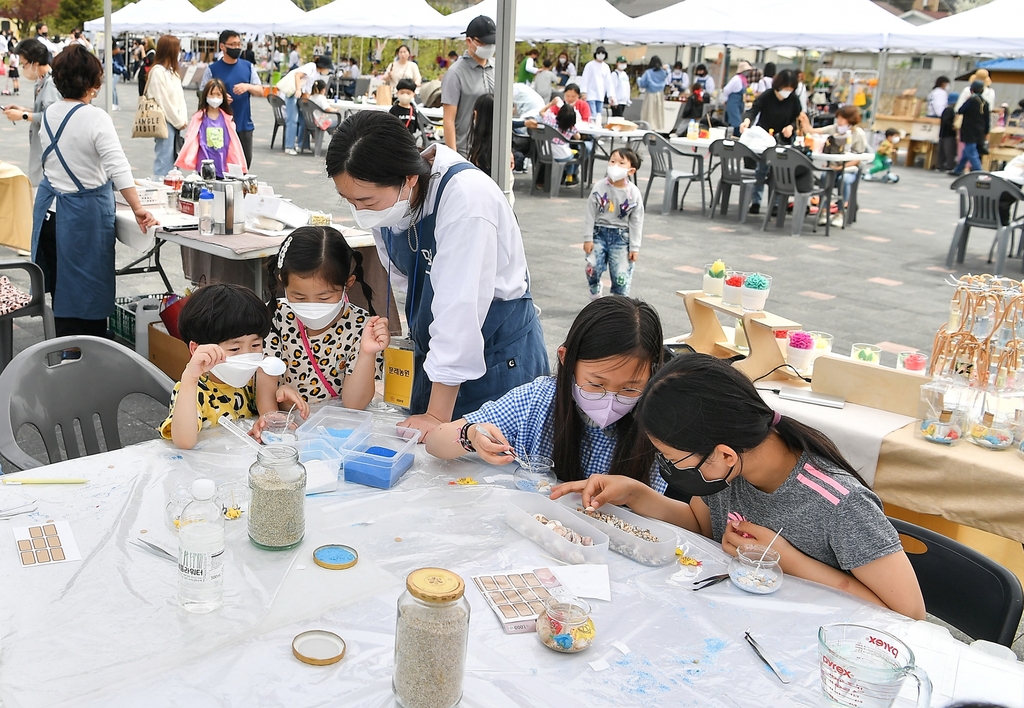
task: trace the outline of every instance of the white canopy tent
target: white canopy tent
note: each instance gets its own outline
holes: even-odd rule
[[[647,39],[634,40],[630,30],[636,21],[621,12],[604,0],[516,0],[516,39],[522,41],[556,41],[590,43],[604,41],[647,41]],[[425,32],[432,33],[424,36],[445,37],[456,37],[461,35],[474,17],[482,14],[496,20],[498,0],[484,0],[478,4],[444,17],[442,24],[434,28],[424,28]]]
[[[889,38],[890,49],[919,52],[937,52],[964,55],[990,54],[995,55],[1024,55],[1024,3],[1020,0],[994,0],[987,4],[965,12],[952,15],[900,33],[893,33]]]
[[[299,20],[307,14],[291,0],[225,0],[201,15],[189,28],[192,32],[211,32],[218,33],[222,30],[229,29],[245,34],[272,34],[281,33],[281,27],[286,23]]]
[[[187,0],[139,0],[138,2],[111,15],[112,22],[111,31],[116,34],[127,32],[145,33],[152,32],[190,32],[189,26],[200,19],[203,13]],[[86,23],[85,29],[103,31],[103,17]],[[118,14],[129,8],[133,9],[117,20]]]
[[[629,41],[655,43],[712,45],[717,44],[741,47],[768,48],[786,47],[835,51],[869,50],[874,51],[885,49],[890,34],[911,32],[915,27],[868,0],[685,0],[680,3],[637,18],[627,33]]]
[[[118,28],[130,21],[137,13],[137,3],[130,3],[111,14],[112,27],[114,32],[120,32],[124,30]],[[104,29],[104,16],[100,18],[88,21],[84,25],[85,32],[102,32]]]
[[[278,33],[296,35],[343,36],[350,35],[368,37],[433,37],[438,35],[430,33],[429,29],[441,25],[443,16],[423,0],[386,0],[377,4],[363,0],[335,0],[329,4],[319,7],[294,20],[276,25]]]

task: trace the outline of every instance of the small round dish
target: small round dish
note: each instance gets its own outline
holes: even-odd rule
[[[313,555],[313,559],[316,564],[324,568],[331,570],[342,570],[353,567],[358,561],[358,554],[356,550],[348,546],[339,544],[330,544],[321,546],[314,550]]]
[[[324,630],[310,630],[296,635],[292,643],[292,652],[297,659],[304,663],[316,666],[325,666],[339,662],[344,656],[346,649],[346,642],[335,633]]]

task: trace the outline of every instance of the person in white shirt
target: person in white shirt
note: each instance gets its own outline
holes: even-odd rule
[[[43,176],[36,194],[33,212],[32,259],[43,269],[46,290],[51,293],[57,336],[79,335],[106,336],[107,318],[115,309],[115,226],[113,189],[119,190],[132,210],[142,232],[158,223],[151,213],[141,206],[129,164],[109,114],[91,105],[102,83],[103,65],[81,45],[71,45],[53,60],[52,81],[64,98],[45,109],[41,134]]]
[[[569,84],[578,75],[574,63],[570,61],[567,53],[563,51],[559,54],[556,62],[554,68],[555,73],[558,79],[558,85],[565,86]]]
[[[669,76],[669,84],[680,93],[684,93],[688,90],[690,83],[690,78],[683,66],[682,62],[676,61],[673,66]]]
[[[992,81],[986,69],[977,69],[968,80],[968,89],[961,91],[955,107],[957,113],[964,103],[971,97],[972,93],[969,89],[970,85],[976,80],[984,81],[985,87],[981,95],[989,107],[990,111],[994,113],[995,109],[995,95],[994,91],[991,87]]]
[[[289,61],[289,71],[293,70],[299,67],[301,60],[299,52],[296,45],[294,43],[290,44]]]
[[[612,73],[612,79],[613,93],[615,101],[612,111],[613,116],[623,116],[626,107],[631,104],[631,93],[630,80],[626,70],[628,67],[627,59],[623,56],[618,56],[616,64],[616,68]]]
[[[949,78],[945,76],[940,76],[936,81],[933,88],[927,98],[927,106],[926,113],[927,117],[941,118],[941,116],[948,104],[948,90],[951,82]]]
[[[403,79],[408,79],[413,81],[418,88],[422,81],[418,65],[413,61],[411,61],[411,51],[409,47],[403,44],[396,51],[394,60],[387,68],[381,78],[389,84],[394,92],[397,88],[398,82]]]
[[[9,50],[9,43],[7,37],[2,33],[0,33],[0,61],[4,60]]]
[[[298,103],[300,99],[307,98],[312,91],[313,83],[323,76],[329,75],[333,69],[332,61],[325,57],[320,57],[316,61],[305,64],[289,72],[279,83],[286,87],[285,96],[286,109],[285,144],[285,153],[289,155],[297,155],[301,145],[300,140],[305,137],[305,123],[299,109]]]
[[[744,94],[749,84],[747,75],[752,71],[751,65],[746,60],[740,60],[735,74],[722,90],[722,95],[725,105],[727,121],[738,135],[740,124],[743,120],[744,104]]]
[[[189,118],[178,69],[180,50],[180,43],[177,37],[170,35],[162,35],[158,42],[153,65],[150,69],[147,80],[146,95],[157,102],[165,114],[168,134],[166,138],[155,138],[153,176],[162,177],[169,173],[173,167],[176,156],[176,144],[177,134],[187,126]]]
[[[513,118],[521,120],[528,118],[536,118],[546,106],[546,103],[538,92],[525,83],[514,83],[513,88],[512,102],[513,104]]]
[[[704,92],[709,96],[714,93],[716,86],[713,77],[711,77],[705,64],[701,63],[695,67],[695,71],[693,85],[701,84]]]
[[[774,78],[776,74],[776,66],[774,62],[769,62],[765,64],[763,75],[757,83],[755,87],[755,96],[772,89]]]
[[[327,152],[326,169],[340,195],[349,202],[357,226],[372,230],[381,260],[389,270],[393,287],[406,291],[406,314],[414,349],[415,368],[410,417],[401,425],[418,428],[428,437],[438,427],[550,371],[542,330],[530,294],[530,282],[522,237],[516,217],[501,190],[489,177],[446,145],[434,144],[421,153],[410,133],[398,119],[384,112],[365,111],[352,115],[339,126]]]
[[[797,71],[797,88],[795,89],[795,93],[801,105],[801,111],[806,114],[808,107],[808,95],[805,80],[805,75],[803,71]]]
[[[581,86],[582,98],[588,102],[592,115],[598,116],[599,122],[606,97],[610,102],[611,107],[615,105],[614,90],[611,79],[611,72],[606,62],[607,52],[603,46],[599,46],[595,52],[594,59],[586,64],[582,77]]]

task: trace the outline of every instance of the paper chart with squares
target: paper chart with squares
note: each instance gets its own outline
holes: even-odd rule
[[[546,567],[528,571],[498,573],[474,576],[473,581],[499,619],[506,634],[522,633],[535,631],[535,623],[538,616],[545,611],[544,601],[552,596],[557,597],[570,594]]]
[[[81,560],[81,555],[68,522],[64,521],[51,521],[44,524],[13,529],[20,561],[23,566],[36,566]]]

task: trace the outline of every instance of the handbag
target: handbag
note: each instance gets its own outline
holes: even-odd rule
[[[0,316],[7,315],[20,309],[30,304],[32,300],[31,295],[21,290],[12,284],[7,276],[0,276]]]
[[[162,108],[156,100],[148,96],[148,88],[151,77],[151,72],[147,77],[143,95],[139,100],[134,119],[132,133],[132,138],[147,138],[166,139],[168,135],[166,116]]]
[[[279,94],[281,94],[288,99],[296,94],[296,85],[295,76],[296,70],[290,70],[285,76],[281,78],[275,86]]]

